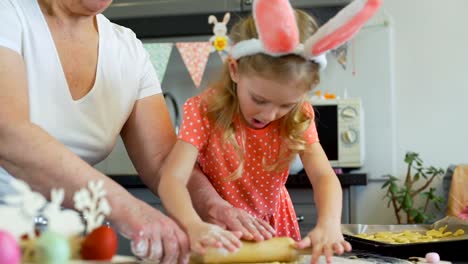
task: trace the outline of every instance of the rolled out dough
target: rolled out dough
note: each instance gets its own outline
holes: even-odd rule
[[[209,248],[205,255],[194,255],[191,259],[191,263],[202,263],[207,264],[216,263],[220,264],[225,263],[252,263],[291,262],[296,261],[299,255],[297,251],[293,246],[295,242],[293,239],[286,237],[280,237],[276,238],[273,238],[269,240],[258,242],[254,242],[244,241],[240,249],[235,252],[229,252],[224,249]]]

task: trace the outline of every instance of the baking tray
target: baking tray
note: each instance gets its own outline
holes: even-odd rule
[[[383,255],[407,259],[413,257],[424,257],[429,252],[437,252],[442,260],[455,261],[468,261],[468,222],[454,217],[447,217],[438,221],[432,225],[374,225],[352,224],[342,224],[342,231],[347,241],[351,243],[353,249],[365,251]],[[370,240],[355,236],[361,233],[365,233],[370,234],[383,231],[396,232],[402,232],[406,230],[420,232],[424,232],[433,228],[437,229],[447,225],[446,231],[454,232],[458,229],[462,229],[466,232],[462,236],[447,238],[442,238],[438,241],[400,244],[394,244]]]

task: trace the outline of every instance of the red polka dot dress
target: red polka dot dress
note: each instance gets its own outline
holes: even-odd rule
[[[219,194],[233,206],[243,209],[255,217],[269,222],[276,231],[277,236],[287,236],[297,240],[301,239],[296,216],[291,200],[285,185],[288,175],[289,167],[269,172],[262,164],[273,164],[278,160],[281,139],[280,135],[279,122],[273,122],[265,128],[258,130],[249,128],[242,122],[234,121],[237,141],[244,137],[243,151],[244,159],[244,169],[241,177],[230,181],[228,179],[240,164],[238,154],[233,147],[222,142],[223,134],[210,123],[206,115],[206,106],[202,99],[203,96],[210,95],[206,92],[201,95],[189,99],[184,106],[184,118],[178,138],[193,145],[199,150],[198,162],[201,168]],[[305,138],[308,143],[313,143],[318,141],[315,125],[311,121],[311,126],[305,133]],[[313,113],[311,105],[307,104],[306,111]]]

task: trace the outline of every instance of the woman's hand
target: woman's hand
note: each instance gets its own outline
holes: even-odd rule
[[[216,224],[228,230],[235,231],[240,231],[242,235],[241,238],[245,240],[252,240],[259,241],[271,239],[275,234],[275,230],[265,221],[254,217],[242,209],[236,208],[227,203],[224,204],[218,203],[212,205],[209,209],[205,221]]]
[[[131,247],[134,255],[143,259],[154,261],[163,264],[188,263],[189,255],[189,245],[188,238],[181,228],[171,219],[162,213],[143,202],[134,198],[131,204],[114,222],[119,232],[124,236],[131,240]]]
[[[216,225],[203,222],[198,222],[192,224],[187,227],[188,233],[190,240],[190,245],[192,252],[199,253],[197,254],[203,255],[209,247],[218,248],[224,248],[229,251],[232,252],[236,251],[242,244],[240,240],[241,233],[237,231],[233,232],[228,231]]]
[[[311,264],[315,264],[318,263],[319,257],[324,254],[327,262],[327,263],[331,263],[332,257],[334,253],[341,255],[346,251],[347,252],[351,251],[351,246],[349,242],[345,241],[343,236],[341,232],[340,226],[341,225],[327,222],[329,223],[320,223],[310,232],[309,232],[306,238],[296,244],[297,248],[301,249],[309,247],[313,247],[311,253],[312,253]]]

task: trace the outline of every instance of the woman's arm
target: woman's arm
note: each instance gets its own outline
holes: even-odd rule
[[[0,48],[0,165],[14,176],[25,181],[35,190],[48,197],[51,189],[59,187],[64,189],[66,194],[64,205],[68,207],[73,207],[73,195],[77,190],[87,186],[88,181],[102,180],[107,193],[107,197],[112,209],[110,220],[116,223],[123,221],[124,217],[130,211],[143,206],[122,187],[95,169],[77,156],[40,127],[30,122],[26,72],[22,57],[17,53],[5,48]]]
[[[35,190],[41,192],[44,196],[49,196],[50,190],[57,187],[64,188],[66,195],[64,203],[66,207],[73,207],[72,197],[74,192],[87,185],[90,180],[102,180],[107,193],[107,198],[112,208],[110,219],[124,236],[132,239],[134,252],[137,256],[158,260],[162,259],[166,263],[176,263],[178,258],[188,257],[188,244],[185,235],[172,220],[143,202],[135,198],[122,187],[98,171],[81,159],[41,128],[30,122],[28,97],[25,67],[22,57],[17,53],[5,48],[0,48],[0,147],[0,165],[6,169],[12,175],[27,182]],[[185,246],[178,246],[178,241],[185,241]]]
[[[111,198],[109,202],[114,206],[113,215],[119,212],[117,205],[130,196],[122,187],[110,180],[78,157],[40,127],[30,122],[26,69],[22,57],[17,53],[9,49],[0,47],[0,165],[6,169],[12,175],[27,182],[32,188],[48,197],[51,189],[59,187],[64,188],[66,195],[65,205],[69,207],[73,206],[72,199],[73,193],[86,185],[91,180],[104,180],[106,190]]]
[[[238,231],[242,233],[242,239],[259,241],[272,238],[275,234],[274,228],[269,225],[269,223],[261,219],[258,219],[248,213],[242,209],[234,207],[220,196],[198,166],[195,166],[191,177],[189,181],[188,186],[192,199],[194,207],[204,221],[216,224],[229,230],[234,231]]]
[[[159,195],[169,213],[177,219],[193,219],[201,221],[193,209],[190,198],[185,186],[189,178],[198,153],[197,149],[191,145],[176,140],[175,134],[165,102],[162,94],[158,94],[138,100],[131,115],[125,125],[121,134],[128,153],[139,175],[145,183],[154,193]],[[169,177],[161,177],[166,173]],[[165,182],[162,178],[166,178]]]
[[[158,188],[161,175],[162,164],[166,159],[176,141],[176,137],[166,105],[162,94],[157,94],[143,98],[136,102],[133,110],[120,133],[129,156],[141,179],[154,194],[158,194]],[[127,234],[133,241],[133,246],[141,243],[145,245],[148,250],[144,250],[140,252],[133,252],[138,256],[162,261],[162,263],[176,263],[178,258],[181,261],[188,256],[189,250],[188,240],[186,235],[175,222],[155,209],[151,208],[143,211],[136,210],[125,216],[131,219],[138,218],[134,220],[128,229]],[[134,237],[139,234],[141,237]],[[149,246],[150,242],[154,245]]]
[[[176,136],[164,98],[162,94],[158,94],[152,96],[146,97],[137,101],[132,112],[123,128],[121,132],[121,136],[128,154],[140,177],[145,184],[155,194],[157,194],[158,187],[161,176],[161,168],[164,161],[169,154],[176,141]]]

